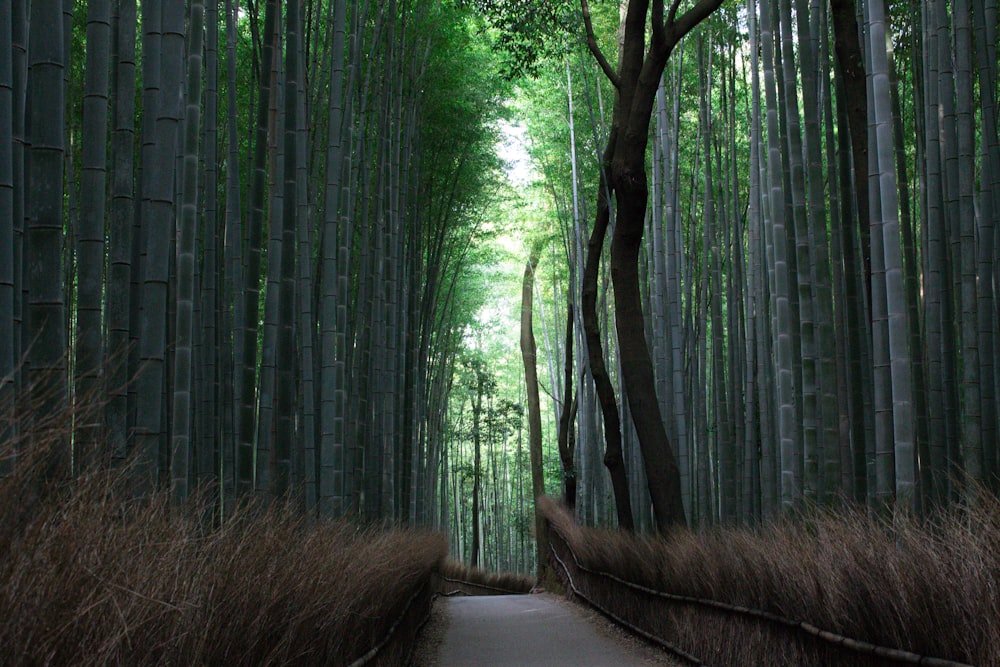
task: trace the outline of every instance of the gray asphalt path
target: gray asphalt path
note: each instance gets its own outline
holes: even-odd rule
[[[626,666],[650,664],[607,635],[603,634],[572,605],[549,595],[493,596],[439,598],[435,604],[445,605],[448,618],[447,629],[435,663],[438,667],[481,666],[487,667],[542,665],[549,667]]]

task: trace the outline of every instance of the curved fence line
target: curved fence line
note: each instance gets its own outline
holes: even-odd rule
[[[495,591],[504,594],[524,594],[524,592],[492,586],[485,584],[477,583],[460,579],[452,578],[439,574],[435,574],[439,579],[453,583],[465,585],[486,590]]]
[[[581,598],[600,612],[631,631],[660,646],[670,652],[695,665],[703,665],[704,663],[694,656],[671,644],[651,633],[647,632],[623,619],[583,593],[576,585],[568,568],[556,551],[550,540],[550,551],[563,570],[573,593]],[[572,551],[567,544],[567,550],[573,555]]]
[[[394,634],[409,612],[411,606],[414,602],[425,590],[429,584],[429,580],[425,584],[419,587],[407,601],[398,617],[390,627],[385,637],[366,653],[351,663],[349,667],[361,667],[371,662],[378,654],[392,639]],[[505,594],[523,594],[519,592],[478,583],[447,577],[435,572],[432,576],[448,582],[499,592]],[[455,591],[451,593],[435,593],[431,596],[435,598],[439,595],[451,595],[465,592]],[[421,628],[425,625],[430,615],[419,624]]]
[[[455,590],[444,592],[435,593],[435,599],[438,597],[445,597],[472,596],[467,592],[459,589],[455,589]]]
[[[390,642],[395,632],[399,626],[406,617],[413,602],[423,593],[427,583],[425,583],[417,588],[413,595],[408,599],[402,611],[399,616],[390,627],[387,634],[382,640],[366,653],[351,663],[349,667],[360,667],[367,664],[376,657],[381,650]]]
[[[552,522],[548,522],[551,532],[559,536],[573,560],[576,567],[583,572],[605,578],[648,595],[675,602],[712,608],[739,615],[748,616],[778,624],[800,631],[829,644],[854,652],[909,664],[924,665],[931,667],[974,667],[966,663],[922,655],[896,648],[886,647],[855,639],[825,630],[806,622],[792,620],[773,613],[744,606],[725,603],[719,601],[667,593],[633,583],[608,572],[590,569],[580,563],[568,540]]]

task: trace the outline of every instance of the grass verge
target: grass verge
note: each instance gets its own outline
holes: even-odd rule
[[[1000,503],[986,497],[971,505],[956,507],[923,524],[900,516],[892,523],[855,511],[817,515],[800,521],[778,521],[756,529],[722,528],[700,534],[680,532],[667,539],[628,535],[609,530],[580,528],[552,499],[542,499],[538,506],[583,567],[658,591],[755,609],[863,642],[942,659],[981,665],[1000,665]],[[897,665],[889,659],[851,653],[790,627],[747,615],[688,602],[672,601],[631,589],[607,577],[575,571],[576,586],[618,616],[710,664]]]
[[[3,664],[128,665],[194,664],[211,665],[345,665],[359,658],[395,632],[369,664],[403,664],[432,597],[431,576],[446,556],[447,546],[443,535],[424,531],[363,529],[346,522],[311,524],[287,509],[247,510],[234,516],[222,528],[206,528],[196,506],[181,512],[170,508],[164,495],[139,503],[122,499],[126,471],[106,473],[56,488],[41,482],[43,466],[21,459],[14,474],[0,480],[0,642]]]
[[[534,578],[525,575],[514,573],[493,573],[477,568],[472,568],[451,558],[443,562],[437,574],[437,589],[439,593],[450,594],[457,592],[469,595],[489,595],[522,594],[530,593],[535,584]]]

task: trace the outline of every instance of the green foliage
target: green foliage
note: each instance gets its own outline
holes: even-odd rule
[[[511,80],[523,77],[537,77],[542,70],[542,63],[545,59],[564,54],[572,42],[570,36],[576,33],[582,25],[579,3],[575,0],[554,0],[550,2],[536,2],[532,0],[459,0],[462,5],[475,7],[483,19],[483,31],[493,43],[497,51],[502,55],[504,76]]]
[[[495,371],[491,369],[491,361],[483,351],[476,349],[464,350],[456,366],[460,391],[468,392],[470,402],[481,398],[483,405],[483,413],[480,419],[481,437],[485,446],[505,447],[523,426],[523,406],[501,393],[499,379]],[[470,420],[466,423],[466,428],[455,434],[470,441],[474,436],[474,426]]]
[[[505,102],[511,87],[498,74],[496,60],[483,40],[477,37],[468,9],[442,2],[427,14],[419,26],[431,45],[425,77],[414,83],[421,93],[420,112],[420,179],[412,217],[423,225],[424,260],[429,272],[440,273],[438,280],[449,290],[450,299],[438,301],[439,315],[458,328],[471,320],[484,303],[486,281],[485,268],[494,265],[492,241],[501,230],[490,210],[504,177],[495,150],[498,139],[497,119],[505,113]]]

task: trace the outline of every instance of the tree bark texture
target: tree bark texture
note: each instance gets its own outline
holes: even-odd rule
[[[527,393],[529,432],[529,453],[531,464],[532,492],[536,500],[544,494],[544,473],[542,463],[542,434],[541,413],[537,369],[537,353],[532,323],[533,313],[534,272],[538,264],[540,250],[536,245],[531,251],[529,259],[525,267],[522,285],[520,344],[524,368]],[[537,557],[537,580],[544,581],[548,551],[547,529],[545,519],[535,510],[535,522]]]

